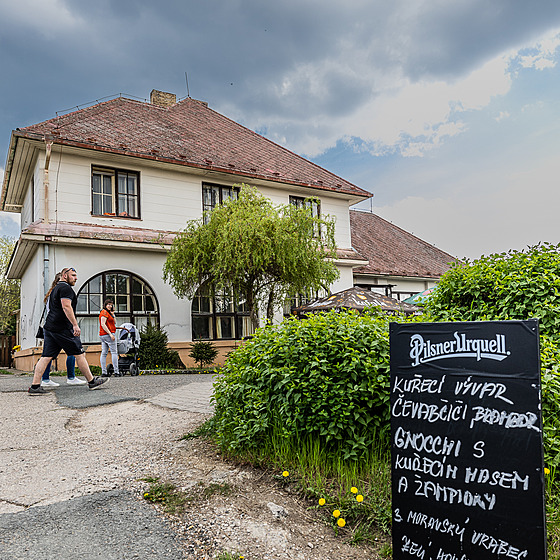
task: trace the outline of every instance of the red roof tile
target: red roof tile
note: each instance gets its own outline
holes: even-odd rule
[[[354,269],[354,273],[361,274],[388,275],[433,278],[438,278],[449,269],[451,263],[457,259],[413,235],[372,213],[350,210],[350,218],[352,245],[361,255],[369,260],[368,265]]]
[[[236,176],[300,185],[362,197],[371,197],[370,193],[265,138],[209,108],[205,103],[188,98],[168,108],[120,97],[34,125],[16,130],[15,135],[26,137],[51,137],[54,143],[70,145],[223,172]]]

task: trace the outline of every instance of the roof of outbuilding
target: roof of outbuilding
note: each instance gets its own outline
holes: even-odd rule
[[[55,143],[75,146],[227,173],[232,175],[304,186],[365,198],[370,197],[370,193],[362,189],[211,109],[203,102],[187,98],[169,107],[119,97],[33,125],[14,131],[16,136],[42,139],[46,136]]]
[[[369,261],[368,265],[354,269],[354,274],[367,274],[432,278],[438,278],[449,269],[451,263],[457,261],[456,258],[393,224],[374,214],[366,212],[351,210],[350,217],[352,245],[355,250]]]

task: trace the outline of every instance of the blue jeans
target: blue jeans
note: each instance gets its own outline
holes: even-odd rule
[[[67,375],[68,379],[75,379],[75,356],[67,356],[66,363]],[[50,373],[52,361],[52,359],[47,366],[44,373],[42,377],[42,381],[48,381],[50,377]]]
[[[105,376],[107,373],[107,363],[106,365],[108,351],[110,351],[115,376],[119,374],[117,344],[117,340],[111,340],[110,335],[102,335],[100,336],[102,348],[100,359],[100,363],[102,371],[102,375]]]

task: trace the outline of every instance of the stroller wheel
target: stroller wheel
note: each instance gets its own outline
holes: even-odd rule
[[[130,375],[133,376],[138,376],[139,374],[139,370],[138,366],[134,363],[132,363],[129,368]]]
[[[110,363],[107,367],[107,371],[106,375],[107,377],[111,377],[113,375],[114,371],[113,365],[111,364]]]

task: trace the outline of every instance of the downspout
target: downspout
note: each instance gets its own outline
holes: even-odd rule
[[[46,149],[44,172],[43,182],[44,190],[44,223],[48,224],[49,222],[48,206],[49,184],[49,168],[51,153],[52,146],[53,142],[45,139]]]
[[[48,206],[49,186],[49,167],[51,154],[51,150],[53,142],[45,139],[46,151],[44,169],[43,185],[44,187],[44,223],[49,224],[49,210]],[[43,295],[46,295],[49,289],[49,280],[50,276],[49,267],[49,244],[44,242],[43,249],[43,267],[44,289]]]
[[[44,242],[43,247],[43,265],[44,271],[43,269],[44,281],[44,289],[43,296],[45,296],[50,288],[49,281],[50,277],[49,268],[49,244]]]

